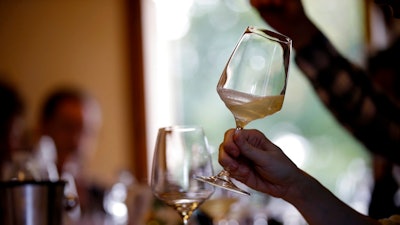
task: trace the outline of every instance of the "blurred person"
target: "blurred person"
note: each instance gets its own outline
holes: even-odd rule
[[[23,151],[28,151],[27,132],[25,117],[25,104],[22,98],[16,89],[10,84],[4,81],[0,81],[0,158],[1,180],[7,180],[12,179],[13,174],[11,174],[15,163],[15,159],[16,155]],[[23,179],[29,177],[24,177]]]
[[[230,174],[234,178],[251,188],[260,192],[285,200],[297,208],[309,225],[380,225],[393,225],[400,224],[400,215],[391,215],[390,217],[377,220],[358,212],[344,203],[326,188],[317,180],[296,166],[283,152],[279,147],[274,144],[258,130],[242,130],[230,129],[225,134],[223,142],[220,146],[219,151],[219,162]]]
[[[396,213],[400,213],[400,208],[396,199],[396,194],[399,189],[396,170],[393,164],[400,165],[400,116],[400,67],[397,61],[400,57],[400,41],[398,29],[399,20],[393,19],[392,14],[396,17],[400,18],[400,0],[376,0],[380,5],[384,16],[389,45],[386,49],[379,50],[369,57],[367,68],[363,69],[344,58],[323,33],[308,17],[303,7],[301,0],[251,0],[251,4],[257,9],[261,16],[271,27],[293,39],[293,46],[296,51],[295,60],[298,66],[309,79],[320,98],[340,123],[352,133],[373,155],[374,177],[375,181],[368,213],[375,218],[381,218]],[[365,1],[367,5],[370,1]]]
[[[49,136],[54,142],[56,153],[56,163],[58,171],[61,177],[65,174],[74,178],[79,198],[79,202],[82,214],[82,218],[91,217],[96,214],[103,214],[103,197],[105,189],[101,184],[96,183],[89,177],[85,175],[85,169],[91,156],[101,124],[101,111],[96,99],[87,93],[79,89],[72,87],[66,87],[57,89],[50,93],[43,103],[39,123],[39,132],[41,136]]]

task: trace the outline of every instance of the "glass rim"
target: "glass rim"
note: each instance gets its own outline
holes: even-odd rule
[[[292,39],[289,37],[285,35],[269,29],[265,28],[258,27],[258,26],[251,25],[246,28],[245,33],[254,33],[264,37],[270,39],[283,43],[292,45]]]

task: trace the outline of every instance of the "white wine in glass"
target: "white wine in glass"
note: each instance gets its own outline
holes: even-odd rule
[[[261,29],[253,26],[249,26],[242,35],[228,61],[217,85],[217,91],[221,99],[232,113],[235,119],[237,129],[242,129],[249,123],[254,120],[262,118],[275,113],[281,110],[285,95],[292,43],[291,39],[283,35],[269,30]],[[237,187],[231,180],[227,171],[222,170],[218,175],[209,177],[198,177],[198,179],[223,188],[243,194],[249,195],[249,193]]]
[[[211,176],[213,171],[210,152],[206,137],[202,128],[198,126],[173,126],[159,129],[153,159],[151,182],[151,188],[154,195],[159,199],[176,210],[182,218],[184,224],[186,224],[195,210],[207,199],[211,196],[214,191],[214,187],[207,183],[202,182],[196,179],[197,176]]]
[[[282,108],[284,97],[282,94],[273,96],[258,96],[241,92],[222,88],[220,88],[217,90],[220,97],[227,107],[232,113],[234,116],[238,130],[242,128],[250,122],[256,119],[262,118],[272,114],[278,111]]]

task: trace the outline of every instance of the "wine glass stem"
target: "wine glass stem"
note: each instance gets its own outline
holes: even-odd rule
[[[229,179],[230,175],[229,172],[225,170],[221,170],[218,174],[217,177],[222,180],[225,181],[229,182],[230,178]]]

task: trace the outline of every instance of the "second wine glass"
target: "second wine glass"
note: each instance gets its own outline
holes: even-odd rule
[[[206,137],[202,128],[198,126],[172,126],[174,127],[159,128],[153,161],[151,180],[151,185],[152,191],[156,197],[168,205],[174,208],[181,216],[185,225],[194,211],[207,199],[211,196],[215,189],[212,185],[197,180],[196,176],[211,176],[213,173],[211,158]]]
[[[291,39],[283,35],[269,30],[262,29],[252,26],[246,28],[228,61],[217,85],[217,91],[221,99],[232,113],[235,119],[236,125],[236,129],[242,129],[251,121],[265,117],[278,111],[282,108],[287,82],[287,75],[289,66],[292,43]],[[243,194],[249,195],[249,193],[236,186],[231,180],[227,171],[223,170],[218,175],[209,177],[199,177],[198,179],[223,188]]]

